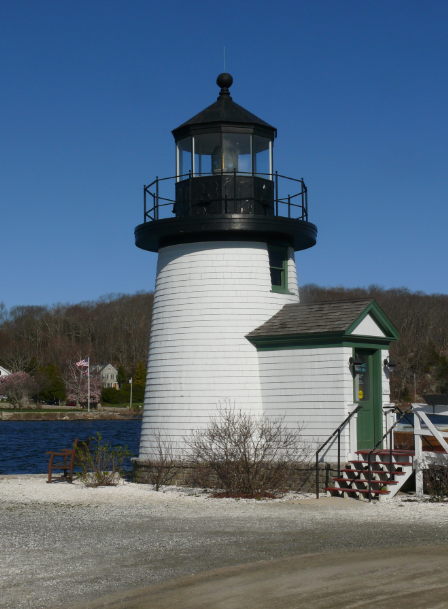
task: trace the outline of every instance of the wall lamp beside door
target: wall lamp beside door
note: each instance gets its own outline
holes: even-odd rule
[[[386,368],[388,368],[389,372],[392,373],[395,369],[397,364],[388,356],[386,359],[384,359],[383,363]]]
[[[350,357],[349,360],[349,364],[352,369],[354,374],[358,373],[362,371],[362,367],[361,369],[363,363],[359,356],[355,352],[355,357]]]

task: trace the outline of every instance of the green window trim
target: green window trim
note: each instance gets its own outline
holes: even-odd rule
[[[268,245],[269,266],[270,268],[272,292],[290,294],[288,287],[288,248],[279,246]]]
[[[280,289],[278,288],[274,289],[275,286],[272,286],[271,292],[274,293],[279,293],[286,294],[294,296],[298,296],[297,295],[292,292],[288,290]]]

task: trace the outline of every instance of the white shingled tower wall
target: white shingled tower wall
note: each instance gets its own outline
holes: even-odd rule
[[[150,458],[154,435],[157,431],[172,438],[182,448],[182,440],[192,430],[206,425],[220,402],[228,398],[241,410],[262,414],[262,402],[257,349],[244,336],[266,321],[287,303],[299,302],[296,270],[293,249],[288,250],[288,294],[272,292],[267,243],[237,241],[232,242],[207,242],[175,245],[162,248],[159,253],[150,342],[145,400],[140,447],[140,458]]]

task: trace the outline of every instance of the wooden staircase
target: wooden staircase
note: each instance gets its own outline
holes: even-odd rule
[[[388,499],[394,496],[412,474],[414,451],[410,450],[392,450],[392,463],[390,463],[390,450],[374,450],[371,456],[371,498]],[[341,470],[341,477],[333,478],[334,485],[324,489],[330,496],[359,498],[363,496],[367,498],[369,493],[368,482],[368,455],[370,450],[355,451],[359,459],[349,461],[346,468]]]

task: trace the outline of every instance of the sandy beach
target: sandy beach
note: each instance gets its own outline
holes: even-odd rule
[[[448,607],[446,575],[448,564],[448,504],[430,504],[402,494],[388,502],[373,503],[329,498],[316,499],[295,494],[273,501],[212,499],[198,489],[166,488],[157,493],[150,486],[125,483],[115,487],[92,489],[78,483],[56,482],[48,486],[45,475],[0,476],[1,595],[0,607],[11,609],[97,609],[104,607],[135,609],[170,607],[263,607],[287,608],[298,607]]]

